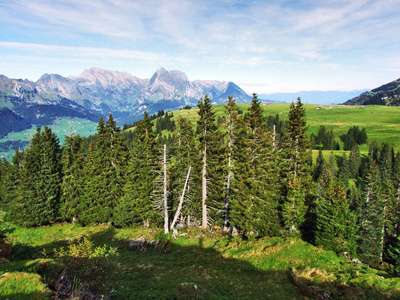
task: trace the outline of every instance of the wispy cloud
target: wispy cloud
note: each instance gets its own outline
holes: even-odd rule
[[[161,52],[161,53],[139,51],[133,50],[119,50],[107,48],[84,47],[66,46],[48,45],[28,43],[10,42],[0,42],[0,49],[3,48],[21,51],[27,51],[34,53],[50,54],[54,56],[71,57],[99,58],[104,59],[105,57],[110,58],[114,58],[138,60],[150,62],[156,62],[160,63],[167,62],[173,59],[175,60],[179,60],[179,58],[173,58],[166,54]]]
[[[140,64],[193,68],[215,72],[214,65],[220,66],[219,71],[240,67],[248,72],[264,73],[269,75],[268,68],[273,68],[274,72],[287,72],[296,73],[308,67],[310,80],[324,69],[348,69],[349,65],[356,66],[360,71],[375,67],[385,70],[398,70],[400,66],[398,57],[400,41],[398,30],[400,26],[400,0],[345,0],[263,1],[251,0],[247,1],[231,0],[218,1],[172,0],[167,1],[95,0],[82,0],[59,1],[50,0],[10,1],[0,0],[0,55],[7,55],[1,51],[15,50],[17,55],[52,57],[65,57],[66,61],[85,59],[93,61],[100,61],[105,58],[109,61],[118,61],[114,69],[125,59]]]

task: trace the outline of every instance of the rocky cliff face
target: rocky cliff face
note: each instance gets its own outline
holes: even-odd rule
[[[111,71],[95,67],[83,71],[79,76],[64,77],[57,74],[45,74],[36,82],[25,80],[10,79],[0,74],[0,107],[6,107],[12,110],[18,115],[35,121],[35,117],[29,116],[30,112],[39,111],[45,111],[48,115],[54,108],[58,112],[53,115],[87,114],[91,119],[100,115],[105,116],[112,113],[120,124],[128,123],[142,115],[145,109],[150,115],[161,109],[176,109],[184,105],[190,105],[195,106],[201,97],[208,94],[215,104],[219,104],[227,101],[228,96],[232,96],[240,103],[248,103],[252,98],[232,82],[206,81],[189,81],[185,73],[176,70],[171,71],[161,68],[155,72],[151,79],[141,79],[125,72]],[[60,112],[65,107],[65,114]],[[43,124],[43,120],[37,123]],[[42,106],[46,106],[45,110]]]

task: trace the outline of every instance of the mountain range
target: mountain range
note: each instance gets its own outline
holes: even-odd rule
[[[11,120],[22,120],[25,127],[31,124],[38,126],[51,124],[57,117],[76,117],[95,121],[112,114],[119,124],[131,123],[139,118],[146,110],[150,115],[160,110],[178,109],[187,105],[196,106],[200,98],[208,94],[214,104],[221,104],[227,101],[228,96],[232,96],[240,103],[250,103],[252,98],[233,82],[223,82],[212,80],[201,80],[189,81],[186,74],[178,70],[169,71],[163,68],[158,69],[150,79],[141,79],[125,72],[111,71],[95,67],[83,71],[79,76],[64,77],[57,74],[45,74],[36,82],[19,79],[12,79],[0,74],[0,116]],[[9,126],[3,126],[0,130],[0,138],[10,132]]]
[[[57,118],[77,118],[97,122],[100,117],[107,118],[109,114],[113,114],[119,125],[128,124],[140,118],[145,110],[151,115],[160,110],[174,110],[186,106],[196,106],[200,98],[208,94],[214,104],[222,104],[227,102],[228,96],[232,96],[239,103],[250,103],[252,98],[233,82],[210,80],[201,80],[189,81],[187,75],[183,72],[176,70],[169,71],[163,68],[158,69],[150,79],[141,79],[129,73],[106,70],[96,67],[85,70],[78,76],[70,76],[66,77],[56,74],[43,74],[37,82],[26,80],[12,79],[0,74],[0,138],[5,137],[8,133],[22,131],[33,126],[52,125]],[[369,92],[363,90],[345,92],[341,91],[324,92],[320,91],[310,91],[293,93],[263,94],[259,95],[259,99],[270,99],[263,102],[292,102],[301,96],[303,103],[316,103],[320,104],[337,103],[365,105],[371,104],[394,105],[400,105],[400,78],[373,90]]]

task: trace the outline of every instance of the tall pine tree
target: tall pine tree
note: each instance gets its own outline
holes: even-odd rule
[[[278,181],[278,171],[272,135],[267,128],[260,101],[255,93],[251,105],[248,110],[246,121],[246,133],[238,142],[238,148],[235,156],[234,169],[235,175],[232,185],[231,207],[230,214],[232,222],[237,230],[244,235],[251,234],[262,236],[268,235],[271,236],[277,234],[280,228],[280,223],[278,211],[279,196]]]
[[[210,174],[210,153],[214,150],[209,146],[215,138],[214,134],[217,128],[215,122],[215,113],[211,103],[211,100],[206,93],[204,100],[202,97],[198,103],[199,113],[199,119],[197,122],[200,135],[201,158],[202,164],[202,189],[201,205],[202,215],[202,227],[203,229],[207,228],[208,224],[208,214],[207,207],[208,187],[207,187]]]
[[[307,129],[306,122],[306,111],[299,97],[296,104],[292,103],[290,107],[288,124],[287,141],[281,155],[281,181],[283,201],[281,211],[283,221],[285,228],[293,232],[302,229],[311,235],[315,228],[315,207],[313,201],[313,186],[310,167],[308,160],[308,141],[305,134]],[[313,239],[309,235],[308,239]]]

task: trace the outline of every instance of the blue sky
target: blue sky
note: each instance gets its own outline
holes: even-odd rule
[[[249,93],[294,92],[308,90],[346,90],[371,89],[400,77],[400,0],[379,0],[321,1],[317,0],[293,1],[232,1],[138,0],[0,0],[0,73],[12,78],[25,78],[36,81],[43,73],[56,73],[64,76],[78,75],[85,69],[95,66],[111,70],[126,71],[140,78],[150,78],[158,68],[163,67],[169,70],[180,70],[186,73],[190,79],[233,81]]]

